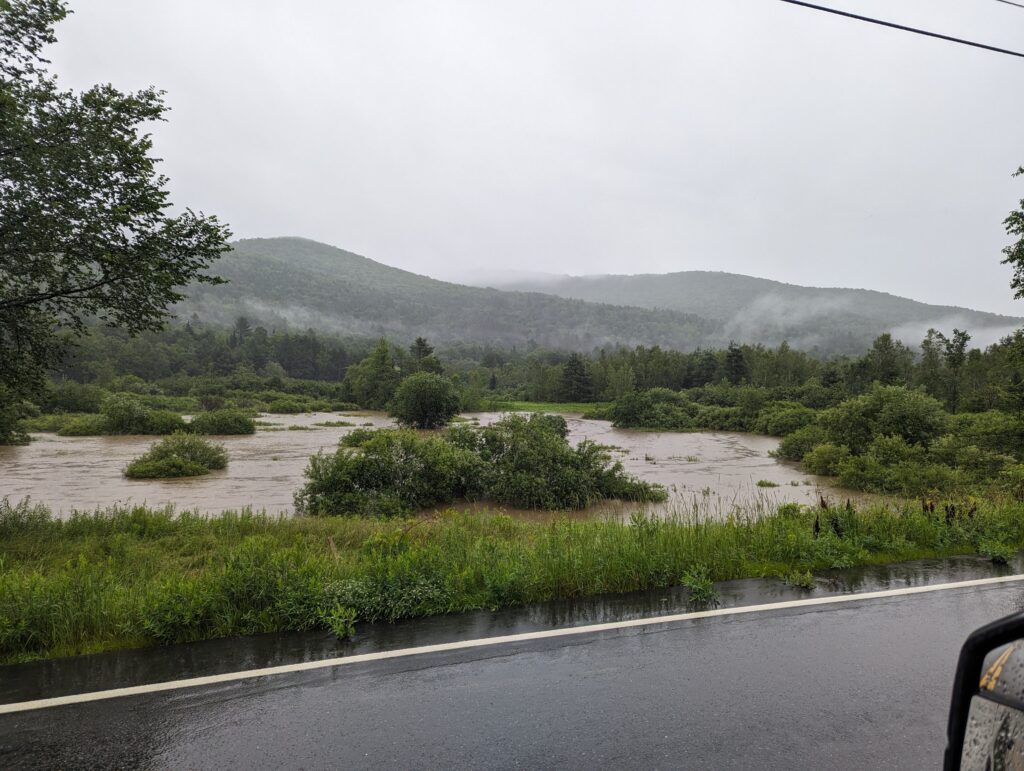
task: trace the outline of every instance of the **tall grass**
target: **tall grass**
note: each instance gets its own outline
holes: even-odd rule
[[[824,512],[788,503],[766,516],[736,514],[721,522],[687,514],[665,521],[635,515],[630,523],[559,518],[547,524],[516,520],[501,514],[449,512],[430,519],[280,518],[243,512],[207,519],[195,514],[140,508],[114,508],[56,520],[44,507],[0,502],[0,661],[9,662],[111,649],[279,630],[332,629],[344,635],[353,617],[361,621],[392,620],[610,592],[625,592],[694,582],[694,576],[713,581],[743,577],[786,576],[831,568],[969,553],[1003,556],[1024,547],[1024,511],[1019,504],[981,503],[970,518],[964,505],[955,516],[881,504],[859,510],[839,508]]]

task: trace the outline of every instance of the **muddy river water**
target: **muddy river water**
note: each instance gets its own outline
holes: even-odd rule
[[[294,491],[300,487],[309,456],[321,450],[332,451],[350,427],[322,427],[314,424],[341,420],[380,427],[392,424],[384,414],[316,414],[262,416],[260,420],[276,424],[249,436],[218,437],[229,453],[229,467],[202,477],[177,480],[130,480],[122,477],[122,468],[152,445],[154,437],[59,437],[53,434],[36,434],[29,446],[0,448],[0,496],[14,502],[28,497],[65,516],[72,511],[130,503],[161,507],[167,505],[209,513],[246,507],[273,513],[291,512]],[[728,432],[684,433],[633,431],[613,428],[609,423],[565,414],[573,444],[585,438],[616,447],[614,454],[632,475],[668,487],[669,502],[645,506],[652,514],[663,515],[698,513],[723,517],[738,508],[754,513],[784,501],[814,503],[823,495],[837,501],[850,494],[829,487],[826,479],[805,474],[798,467],[775,460],[770,454],[779,441],[770,437]],[[576,516],[626,518],[640,507],[636,504],[614,501],[580,512]],[[478,413],[464,416],[485,424],[500,418],[499,413]],[[512,515],[535,518],[551,514],[505,509]],[[483,508],[483,504],[462,504],[460,508]]]

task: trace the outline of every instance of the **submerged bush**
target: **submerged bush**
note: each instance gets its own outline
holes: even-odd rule
[[[816,411],[798,404],[786,402],[778,402],[761,410],[751,427],[756,432],[774,436],[786,436],[814,422],[817,415]]]
[[[562,417],[545,415],[509,415],[489,426],[477,429],[461,424],[440,436],[424,437],[408,430],[354,431],[342,439],[342,446],[334,454],[313,456],[306,471],[307,483],[296,495],[296,509],[309,514],[340,514],[393,515],[463,499],[484,499],[524,508],[551,509],[580,509],[600,499],[661,500],[666,495],[662,487],[641,482],[625,474],[620,463],[612,463],[608,450],[585,440],[573,449],[567,439],[567,427]]]
[[[217,435],[245,435],[255,433],[256,428],[255,421],[248,415],[240,410],[232,409],[220,409],[200,413],[194,416],[189,424],[189,430],[196,434]]]
[[[782,439],[777,452],[779,456],[787,460],[800,461],[818,445],[826,442],[826,432],[816,424],[810,424],[791,433]]]
[[[339,442],[340,446],[345,447],[360,447],[367,442],[373,439],[379,432],[372,428],[362,427],[358,427],[342,436]]]
[[[74,437],[103,435],[109,433],[106,418],[102,415],[85,415],[78,416],[66,422],[57,429],[58,436]]]
[[[170,478],[205,475],[211,470],[224,469],[227,464],[227,453],[223,446],[214,444],[199,436],[183,433],[176,433],[153,445],[147,452],[130,463],[124,471],[124,475],[130,478]]]
[[[833,476],[838,474],[840,465],[850,457],[849,449],[843,446],[839,446],[829,443],[823,443],[815,447],[803,457],[803,464],[811,473],[820,475]]]
[[[287,397],[275,398],[266,405],[265,412],[272,414],[296,414],[313,411],[311,405],[301,402],[295,398]]]
[[[117,434],[149,434],[149,412],[136,396],[123,393],[118,393],[107,398],[104,402],[101,410],[105,419],[107,432]]]
[[[158,435],[168,435],[187,430],[188,426],[180,415],[166,410],[152,410],[147,412],[145,423],[146,430],[138,433]]]
[[[179,414],[166,410],[153,410],[146,407],[137,395],[122,393],[110,395],[103,403],[100,414],[79,416],[64,423],[56,430],[59,436],[87,436],[107,434],[130,435],[167,435],[187,429],[186,423]]]

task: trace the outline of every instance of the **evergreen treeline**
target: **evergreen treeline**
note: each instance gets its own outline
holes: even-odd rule
[[[1024,335],[1019,332],[984,350],[970,347],[970,334],[956,329],[947,335],[931,329],[916,351],[884,333],[863,356],[821,359],[783,344],[777,347],[732,344],[721,350],[672,351],[655,346],[601,348],[586,354],[545,349],[534,346],[504,348],[470,343],[436,348],[420,336],[410,347],[381,339],[344,338],[307,331],[274,331],[241,317],[228,329],[193,322],[132,338],[120,331],[97,327],[53,373],[55,379],[97,384],[117,391],[126,376],[152,383],[191,377],[224,377],[241,374],[342,384],[342,398],[369,408],[381,408],[389,401],[400,381],[411,373],[425,371],[447,375],[478,397],[512,401],[575,402],[612,401],[634,391],[662,388],[678,391],[722,383],[767,388],[816,387],[844,397],[864,393],[873,382],[922,387],[952,412],[1024,408]]]

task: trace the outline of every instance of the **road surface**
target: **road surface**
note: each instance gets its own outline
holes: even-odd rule
[[[1024,607],[1024,581],[1006,583],[690,619],[403,656],[61,706],[0,714],[0,767],[331,768],[827,768],[939,768],[951,682],[959,646],[970,629]]]

